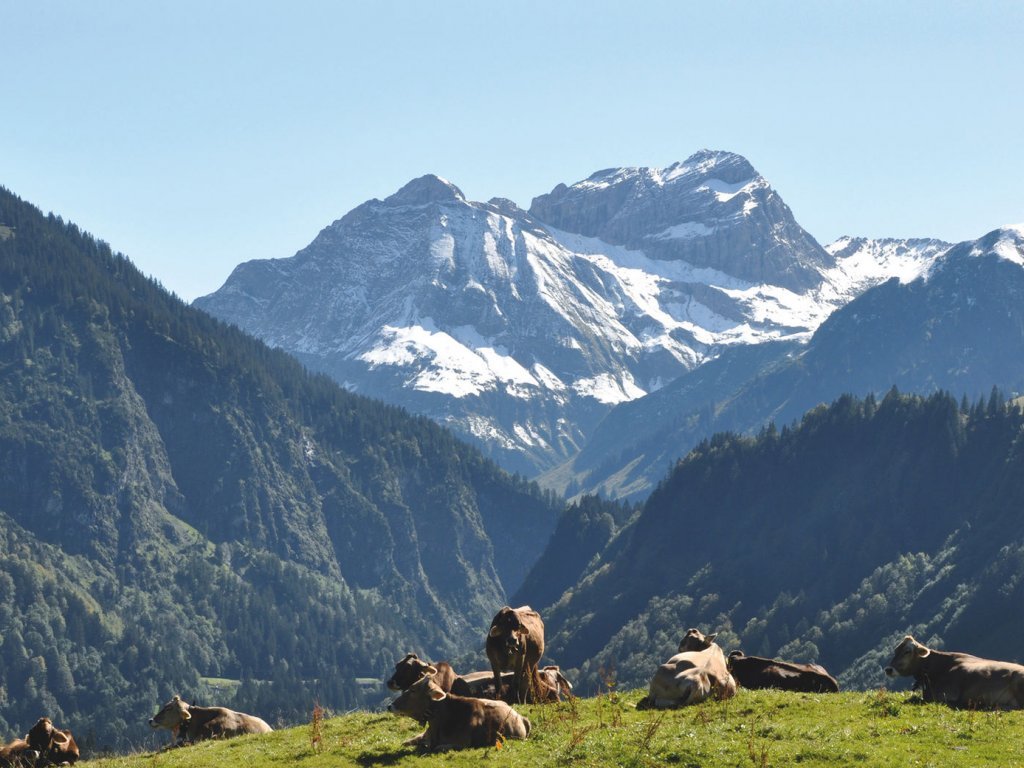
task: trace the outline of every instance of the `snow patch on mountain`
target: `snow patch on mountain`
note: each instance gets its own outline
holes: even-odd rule
[[[573,388],[578,394],[592,398],[606,405],[613,405],[642,397],[647,393],[637,385],[628,371],[623,371],[620,377],[609,373],[603,373],[593,377],[579,379],[573,384]]]
[[[709,190],[713,192],[717,201],[721,203],[728,202],[741,192],[747,190],[747,188],[756,183],[757,179],[749,179],[735,183],[729,183],[717,178],[713,178],[707,180],[702,186],[698,187],[698,191],[705,189]]]
[[[953,244],[933,239],[875,239],[843,237],[824,247],[826,251],[836,257],[835,267],[823,271],[825,280],[820,292],[822,301],[837,308],[871,287],[894,278],[905,284],[925,275],[938,258],[951,248]]]
[[[709,236],[715,233],[716,229],[702,222],[686,222],[669,227],[663,231],[650,237],[657,239],[686,239]]]
[[[1024,267],[1024,224],[1003,226],[999,231],[998,238],[990,251],[1002,259]],[[980,250],[980,247],[976,246],[975,250]]]

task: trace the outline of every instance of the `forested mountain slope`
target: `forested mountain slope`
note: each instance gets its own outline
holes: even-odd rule
[[[0,189],[0,737],[23,733],[44,712],[91,744],[125,746],[143,737],[146,718],[172,694],[193,695],[202,675],[242,680],[237,708],[252,708],[272,722],[306,717],[313,698],[338,708],[362,701],[356,677],[380,677],[407,649],[437,656],[479,641],[495,609],[517,588],[554,528],[560,502],[503,471],[426,419],[350,394],[294,361],[172,297],[102,243]]]
[[[1024,660],[1019,640],[1024,624],[1024,418],[1019,403],[1007,406],[997,392],[973,405],[941,393],[928,397],[901,395],[893,390],[880,401],[847,397],[812,411],[793,427],[767,428],[756,438],[722,434],[702,443],[666,477],[635,518],[616,535],[584,577],[545,612],[549,653],[566,667],[579,667],[583,689],[596,687],[600,676],[613,669],[623,685],[645,685],[655,665],[673,652],[680,636],[690,626],[718,632],[724,648],[823,663],[847,686],[870,687],[882,685],[881,665],[899,637],[908,631],[933,644],[999,658]]]

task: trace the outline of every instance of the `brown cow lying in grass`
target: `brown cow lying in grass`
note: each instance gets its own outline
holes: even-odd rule
[[[80,752],[70,730],[55,729],[49,717],[44,717],[39,719],[29,732],[26,738],[31,750],[38,752],[37,765],[72,765],[80,758]]]
[[[782,661],[754,656],[746,656],[741,650],[734,650],[728,656],[728,669],[741,688],[758,689],[772,688],[796,692],[817,693],[834,693],[839,691],[838,682],[821,665]]]
[[[454,692],[459,695],[469,696],[473,694],[470,688],[462,678],[457,675],[449,663],[443,661],[432,664],[418,658],[415,653],[408,653],[402,660],[396,663],[394,675],[385,683],[389,689],[402,692],[427,675],[432,676],[435,683],[446,692]]]
[[[572,691],[573,687],[557,665],[548,665],[538,670],[537,677],[540,684],[536,697],[539,703],[550,703],[573,697]],[[455,694],[491,699],[497,698],[494,687],[493,673],[489,671],[477,671],[458,676],[451,690]],[[501,673],[502,687],[501,699],[507,703],[514,704],[512,697],[512,684],[514,673],[510,671]]]
[[[178,734],[173,746],[180,746],[211,738],[226,738],[248,734],[259,734],[271,732],[272,728],[261,718],[220,707],[202,707],[189,704],[176,695],[148,723],[153,728],[165,728]]]
[[[989,660],[964,653],[932,650],[908,635],[897,645],[892,659],[885,669],[887,676],[911,676],[915,678],[915,689],[920,689],[925,702],[941,702],[955,708],[1016,709],[1024,708],[1024,666],[1011,662]]]
[[[494,746],[499,739],[527,739],[531,729],[531,722],[503,701],[467,697],[446,693],[427,676],[411,686],[389,705],[389,711],[409,717],[427,727],[423,733],[405,742],[407,746],[414,745],[428,751]]]
[[[637,704],[637,709],[680,707],[699,703],[712,696],[722,700],[735,695],[736,684],[728,669],[723,651],[714,641],[718,633],[705,636],[697,629],[689,629],[679,644],[679,652],[658,668],[651,681],[648,695]]]

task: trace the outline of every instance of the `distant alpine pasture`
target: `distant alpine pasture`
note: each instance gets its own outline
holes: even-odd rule
[[[0,738],[13,744],[44,716],[71,732],[84,755],[162,747],[147,723],[166,701],[249,714],[276,730],[308,722],[315,703],[332,712],[381,709],[396,699],[381,683],[408,653],[480,672],[531,722],[524,742],[497,752],[535,749],[600,762],[586,747],[590,730],[634,725],[618,747],[643,759],[689,760],[686,743],[657,746],[663,722],[724,728],[744,697],[767,705],[766,719],[801,701],[748,690],[689,708],[706,714],[664,721],[633,711],[661,665],[672,658],[688,628],[713,636],[726,665],[730,654],[826,668],[844,691],[881,689],[896,646],[907,636],[942,660],[946,648],[1013,665],[1019,661],[1024,581],[1024,413],[997,388],[981,399],[944,393],[843,396],[789,424],[767,423],[756,436],[720,432],[679,458],[646,501],[632,505],[584,495],[570,504],[498,466],[427,419],[345,391],[277,351],[175,299],[102,242],[0,190],[0,638]],[[488,622],[502,606],[532,606],[542,619],[544,642],[538,658],[517,657],[527,622],[510,629],[511,657],[486,673]],[[917,695],[863,693],[846,713],[853,720],[902,714],[927,729],[909,703],[924,697],[945,711],[946,688],[934,685]],[[363,749],[393,762],[416,725],[383,713],[356,717],[389,746]],[[548,704],[530,703],[530,677],[561,686],[558,674],[573,690]],[[674,662],[702,691],[701,661]],[[769,737],[759,725],[746,745],[770,753]],[[205,746],[189,744],[166,758],[186,761]],[[275,732],[239,738],[293,745]]]

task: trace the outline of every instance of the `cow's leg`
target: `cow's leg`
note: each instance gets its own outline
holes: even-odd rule
[[[525,660],[525,653],[516,656],[514,664],[513,687],[513,699],[514,703],[522,704],[527,703],[528,686],[529,684],[526,678],[526,674],[527,670]]]
[[[429,724],[426,729],[419,734],[404,741],[402,746],[408,746],[425,747],[427,742],[428,736]]]
[[[502,696],[501,694],[502,690],[502,682],[501,669],[492,663],[492,668],[494,679],[494,700],[501,700]]]

